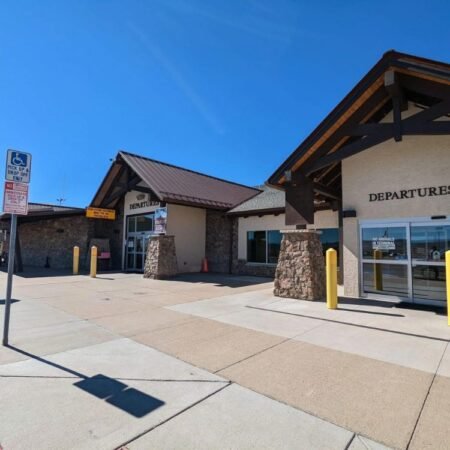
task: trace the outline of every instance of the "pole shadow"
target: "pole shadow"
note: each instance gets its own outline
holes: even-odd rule
[[[7,345],[6,347],[40,362],[61,370],[73,376],[81,379],[72,385],[95,397],[137,418],[141,418],[164,405],[164,401],[138,390],[118,380],[102,374],[97,374],[90,377],[81,373],[15,347],[11,345]]]

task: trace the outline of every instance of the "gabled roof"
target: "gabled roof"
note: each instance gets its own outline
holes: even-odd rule
[[[260,190],[214,177],[128,152],[120,151],[103,181],[92,202],[92,206],[114,207],[118,201],[127,191],[135,189],[139,190],[146,189],[156,199],[162,202],[174,203],[222,210],[226,210],[257,194]]]
[[[283,190],[275,189],[265,185],[256,187],[262,191],[252,198],[241,203],[229,211],[227,214],[234,215],[251,215],[269,213],[273,214],[278,213],[283,213],[285,209],[285,193]]]
[[[358,152],[392,138],[401,141],[401,134],[448,134],[448,125],[428,123],[449,113],[450,85],[450,64],[397,52],[393,50],[386,53],[317,127],[278,168],[266,182],[272,186],[281,187],[286,183],[285,174],[300,172],[320,183],[323,194],[329,187],[339,194],[340,186],[340,161]],[[422,116],[402,120],[400,111],[404,109],[408,101],[417,104],[424,110]],[[394,123],[387,124],[374,128],[394,108]]]

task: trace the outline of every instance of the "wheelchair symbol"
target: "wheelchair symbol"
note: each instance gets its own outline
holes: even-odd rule
[[[11,163],[16,166],[21,166],[26,167],[27,165],[27,155],[22,153],[14,152],[13,151],[11,159]]]

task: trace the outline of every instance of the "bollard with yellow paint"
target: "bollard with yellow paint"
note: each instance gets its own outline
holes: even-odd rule
[[[329,309],[336,309],[338,305],[337,290],[337,254],[336,250],[332,249],[328,249],[326,252],[326,285],[327,307]]]
[[[374,264],[374,286],[375,290],[382,291],[383,289],[383,285],[382,268],[381,264],[375,263]],[[377,249],[373,251],[373,258],[374,260],[378,260],[382,259],[382,251],[378,249]]]
[[[447,302],[447,310],[448,324],[450,327],[450,250],[447,250],[445,254],[446,277],[446,282]]]
[[[91,248],[91,252],[90,271],[90,277],[96,278],[97,268],[97,248],[96,246],[92,246]]]
[[[79,270],[79,248],[78,246],[74,246],[73,249],[73,274],[76,275],[78,274]]]

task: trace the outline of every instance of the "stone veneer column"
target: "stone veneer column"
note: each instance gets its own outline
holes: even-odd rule
[[[176,275],[178,271],[177,268],[177,262],[174,236],[168,235],[161,235],[157,236],[152,236],[149,240],[147,251],[147,256],[144,269],[144,278],[161,279]]]
[[[320,232],[303,229],[301,230],[282,230],[283,237],[277,266],[275,274],[274,295],[282,297],[313,301],[324,299],[326,294],[325,279],[325,266],[321,243],[319,237]]]

